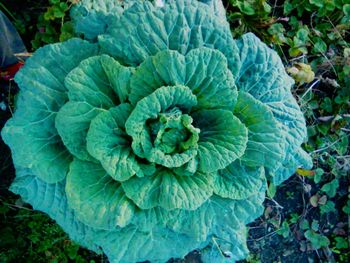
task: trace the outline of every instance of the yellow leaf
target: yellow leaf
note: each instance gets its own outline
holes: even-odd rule
[[[305,83],[309,83],[313,81],[315,77],[315,73],[312,70],[310,65],[303,63],[295,63],[293,66],[287,69],[287,72],[292,76],[296,83],[301,85]]]
[[[299,168],[298,168],[296,172],[300,175],[303,176],[314,176],[315,174],[315,172],[311,170],[307,170]]]

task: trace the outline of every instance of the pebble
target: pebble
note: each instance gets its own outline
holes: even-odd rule
[[[0,108],[2,111],[6,111],[7,107],[4,101],[3,101],[1,102],[0,103]]]

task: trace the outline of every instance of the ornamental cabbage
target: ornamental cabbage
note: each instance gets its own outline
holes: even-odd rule
[[[244,258],[247,254],[245,225],[262,213],[267,180],[278,184],[285,180],[300,166],[307,168],[311,165],[310,159],[300,146],[306,138],[305,119],[290,90],[294,82],[286,73],[278,55],[250,33],[237,40],[232,39],[229,26],[223,16],[223,9],[212,1],[168,0],[162,8],[147,1],[128,1],[123,6],[117,1],[82,1],[73,13],[77,30],[85,39],[76,38],[60,43],[45,46],[36,51],[14,78],[20,87],[15,112],[2,131],[2,137],[11,149],[17,175],[10,189],[35,208],[48,214],[78,243],[97,252],[102,249],[111,262],[165,262],[171,258],[182,258],[192,250],[203,249],[203,262],[230,262]]]

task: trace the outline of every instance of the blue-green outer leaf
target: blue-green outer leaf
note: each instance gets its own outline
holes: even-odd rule
[[[32,169],[35,174],[47,182],[56,182],[64,179],[68,171],[69,163],[73,160],[71,156],[64,146],[58,134],[54,124],[57,113],[67,100],[67,90],[64,84],[64,79],[68,73],[78,65],[84,59],[95,55],[98,51],[97,46],[79,39],[72,39],[63,43],[48,45],[37,50],[31,58],[27,60],[26,64],[16,75],[15,80],[20,88],[14,116],[7,122],[1,133],[3,140],[10,146],[15,165]]]
[[[222,23],[222,17],[216,16],[211,6],[197,1],[189,0],[171,0],[162,8],[155,7],[149,2],[138,3],[125,11],[120,19],[109,25],[106,34],[99,36],[98,40],[104,52],[113,56],[124,62],[125,64],[134,66],[139,64],[148,57],[153,55],[162,50],[175,50],[184,55],[193,49],[201,47],[206,47],[219,50],[227,57],[229,67],[233,72],[237,72],[239,62],[238,49],[233,41],[230,29],[228,23]]]

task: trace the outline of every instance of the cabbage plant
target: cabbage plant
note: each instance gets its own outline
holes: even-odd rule
[[[20,88],[14,114],[2,131],[2,137],[11,149],[17,175],[11,189],[36,209],[47,213],[79,244],[97,252],[102,249],[111,262],[165,262],[171,258],[182,258],[192,250],[201,249],[203,262],[230,262],[247,257],[246,225],[262,213],[267,180],[277,184],[285,180],[300,166],[310,167],[310,159],[300,146],[306,138],[305,119],[290,91],[294,81],[287,75],[279,56],[249,32],[236,41],[232,38],[229,26],[224,18],[222,9],[211,1],[169,0],[161,7],[146,1],[129,1],[123,5],[118,1],[91,1],[83,1],[73,13],[78,32],[84,37],[42,47],[28,60],[15,79]]]

